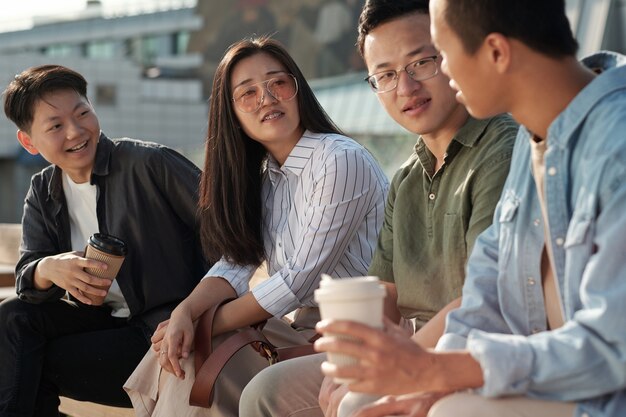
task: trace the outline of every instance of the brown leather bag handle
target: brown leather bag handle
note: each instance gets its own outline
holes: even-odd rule
[[[213,352],[212,345],[213,323],[217,310],[224,304],[234,300],[230,298],[224,300],[205,312],[200,318],[197,325],[195,335],[195,347],[194,360],[196,376],[189,398],[190,405],[208,408],[212,405],[214,386],[217,379],[223,368],[233,355],[249,344],[271,363],[311,354],[315,352],[312,344],[293,346],[289,347],[277,348],[260,332],[265,322],[241,329],[224,341]]]

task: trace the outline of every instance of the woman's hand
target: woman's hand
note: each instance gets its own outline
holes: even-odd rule
[[[45,290],[50,288],[53,284],[65,290],[82,303],[90,305],[93,304],[86,294],[104,297],[108,291],[95,286],[107,287],[111,284],[111,280],[96,277],[87,273],[84,268],[102,269],[106,270],[108,266],[105,263],[83,257],[83,252],[69,252],[43,258],[37,265],[35,272],[35,287],[40,290]]]
[[[168,319],[159,324],[151,338],[152,348],[155,352],[155,353],[160,354],[161,345],[167,329],[170,320]]]
[[[153,348],[159,354],[159,363],[164,370],[174,374],[180,379],[184,379],[185,374],[180,365],[180,358],[188,359],[194,337],[194,326],[191,313],[182,302],[172,313],[170,319],[159,324],[155,333],[152,338]]]

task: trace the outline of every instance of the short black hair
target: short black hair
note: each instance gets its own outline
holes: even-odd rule
[[[576,55],[578,44],[572,33],[565,11],[565,4],[563,0],[446,0],[444,15],[446,22],[459,37],[467,53],[473,54],[478,50],[488,33],[499,33],[505,36],[516,39],[538,52],[551,56],[558,57]]]
[[[364,6],[359,17],[357,45],[360,54],[363,58],[363,53],[365,38],[370,32],[380,25],[389,21],[412,13],[429,14],[429,0],[368,0]]]
[[[20,130],[29,131],[33,121],[35,103],[49,93],[61,90],[72,90],[87,99],[87,82],[83,76],[75,71],[59,65],[43,65],[29,68],[14,77],[3,93],[4,99],[4,113]]]

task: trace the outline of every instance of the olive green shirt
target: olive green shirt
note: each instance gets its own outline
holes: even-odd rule
[[[436,159],[419,137],[414,152],[407,161],[395,174],[390,188],[385,210],[385,219],[368,274],[378,276],[381,280],[395,283],[398,291],[398,306],[404,318],[415,318],[418,329],[450,302],[461,295],[466,262],[478,235],[492,223],[492,216],[507,175],[518,126],[508,114],[485,120],[468,119],[449,145],[441,167],[435,174]]]

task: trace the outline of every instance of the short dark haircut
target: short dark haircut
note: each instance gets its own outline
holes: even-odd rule
[[[477,51],[489,33],[499,33],[505,36],[516,39],[531,48],[546,55],[558,57],[575,55],[578,48],[578,44],[573,35],[565,11],[565,5],[564,0],[446,0],[446,7],[444,13],[446,23],[459,37],[467,53],[473,54]]]
[[[82,75],[68,68],[58,65],[43,65],[29,68],[14,77],[3,93],[4,99],[4,114],[21,130],[29,132],[33,121],[35,103],[51,92],[62,90],[72,90],[87,99],[87,82]]]
[[[206,259],[216,261],[223,257],[239,265],[259,265],[267,258],[263,241],[262,203],[261,194],[263,165],[268,151],[258,142],[249,137],[239,125],[232,98],[231,77],[234,67],[242,60],[260,54],[266,54],[277,61],[296,78],[298,87],[297,100],[301,127],[312,132],[323,133],[342,133],[321,107],[300,69],[282,44],[268,37],[241,40],[230,46],[217,67],[214,77],[208,117],[208,130],[205,149],[205,163],[200,185],[199,208],[201,219],[200,235]]]
[[[363,58],[365,37],[373,30],[380,25],[394,19],[399,18],[412,13],[429,14],[429,0],[368,0],[364,6],[359,17],[357,45],[360,54]]]

